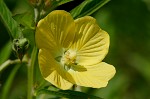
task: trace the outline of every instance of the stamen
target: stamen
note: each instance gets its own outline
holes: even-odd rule
[[[76,64],[76,52],[72,50],[68,50],[64,52],[64,54],[61,59],[61,63],[64,65],[64,69],[69,70],[72,66],[72,65]]]

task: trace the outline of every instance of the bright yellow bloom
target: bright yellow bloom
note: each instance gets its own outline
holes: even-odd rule
[[[39,53],[38,57],[40,69],[43,76],[46,80],[50,82],[54,85],[62,89],[67,89],[71,88],[74,84],[82,86],[91,87],[96,88],[105,87],[110,79],[114,76],[115,72],[115,68],[113,66],[106,63],[102,61],[106,55],[108,51],[109,47],[109,35],[98,26],[95,19],[93,17],[87,16],[73,20],[72,16],[68,12],[61,10],[55,10],[46,16],[44,19],[40,20],[37,26],[35,38],[37,44],[39,48]]]

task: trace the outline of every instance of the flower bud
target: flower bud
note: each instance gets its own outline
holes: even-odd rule
[[[29,46],[29,40],[26,38],[22,38],[20,39],[14,39],[13,42],[13,46],[12,47],[16,54],[18,58],[22,61],[22,59],[27,50]]]
[[[42,0],[29,0],[29,3],[34,6],[37,6],[41,4],[42,2]]]

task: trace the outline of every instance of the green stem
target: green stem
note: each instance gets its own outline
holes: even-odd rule
[[[28,88],[27,99],[32,99],[33,97],[33,92],[34,94],[33,89],[33,81],[34,67],[37,56],[37,52],[38,50],[36,46],[33,48],[33,49],[31,57],[31,60],[28,65]]]
[[[11,66],[11,64],[16,64],[21,63],[19,59],[15,59],[17,60],[8,60],[4,62],[4,63],[0,65],[0,72],[1,72],[6,68],[9,66]],[[27,60],[23,60],[22,63],[27,63]]]
[[[28,86],[27,95],[27,99],[32,99],[33,98],[34,90],[33,91],[33,86],[34,80],[33,82],[34,74],[34,67],[37,56],[38,48],[35,46],[37,45],[35,45],[32,52],[31,59],[31,60],[28,65]],[[36,25],[35,24],[35,28],[37,24],[40,18],[40,13],[38,12],[40,12],[38,7],[34,8],[34,20]]]

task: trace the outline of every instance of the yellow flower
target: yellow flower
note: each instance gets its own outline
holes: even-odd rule
[[[37,45],[39,48],[39,53],[38,58],[39,62],[40,70],[43,76],[46,80],[50,82],[57,87],[58,87],[64,90],[67,89],[71,88],[74,84],[82,86],[91,87],[96,88],[105,87],[110,79],[114,76],[115,72],[115,68],[113,66],[106,63],[102,61],[106,55],[108,51],[109,47],[109,35],[98,26],[95,19],[93,17],[87,16],[73,20],[72,16],[68,12],[61,10],[55,10],[46,16],[44,19],[40,20],[37,26],[36,33],[35,37]]]

